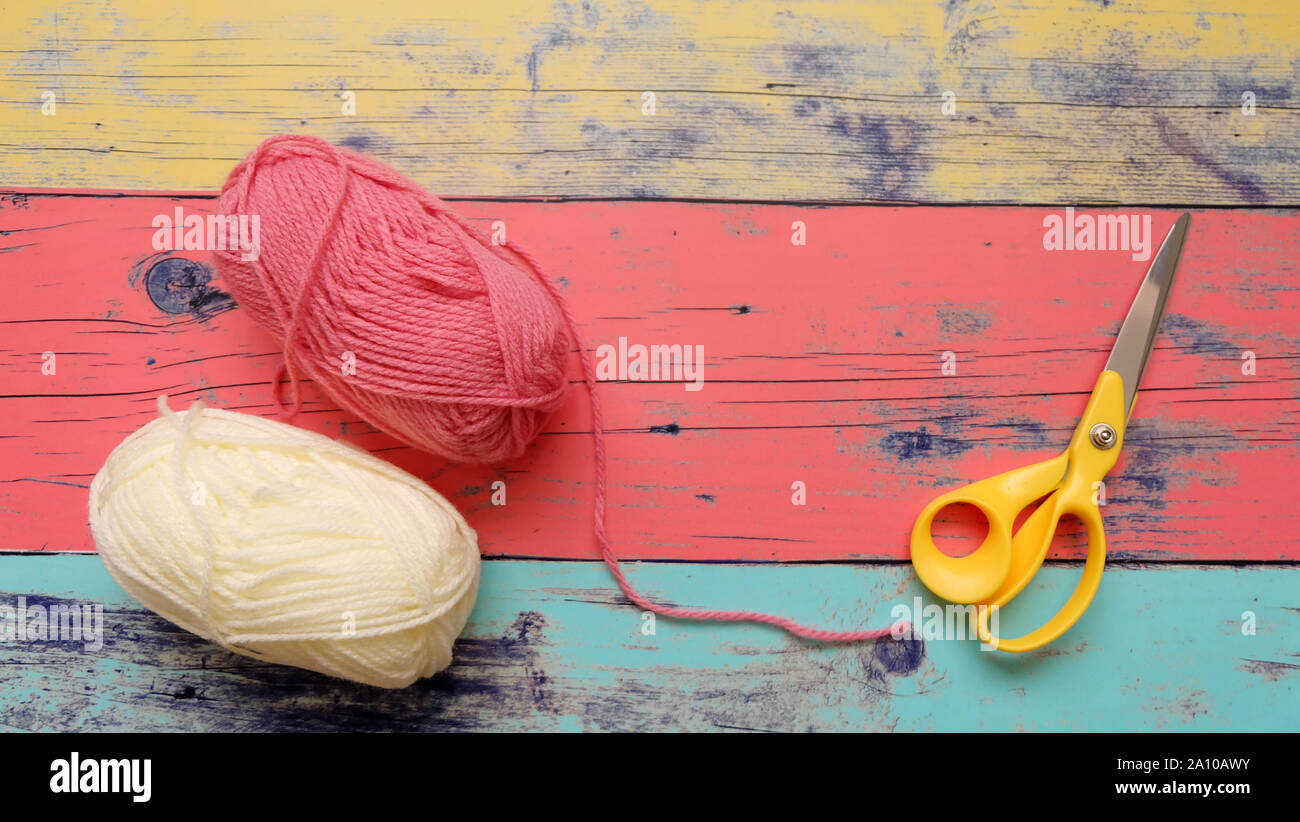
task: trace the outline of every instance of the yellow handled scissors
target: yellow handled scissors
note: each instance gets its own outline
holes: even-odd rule
[[[1163,314],[1186,235],[1190,216],[1184,213],[1171,229],[1151,265],[1117,337],[1112,352],[1094,388],[1082,418],[1065,452],[1054,458],[955,489],[934,499],[917,518],[911,538],[911,559],[920,579],[933,594],[953,602],[986,606],[976,608],[979,638],[994,648],[1010,652],[1027,652],[1053,641],[1071,627],[1085,611],[1098,588],[1105,561],[1105,534],[1094,490],[1117,461],[1134,399]],[[1065,606],[1043,626],[1023,636],[1009,640],[995,636],[989,630],[989,616],[1019,594],[1042,565],[1061,516],[1074,515],[1085,524],[1089,546],[1083,575]],[[960,502],[976,506],[988,520],[988,534],[979,547],[967,556],[951,557],[938,550],[930,530],[937,511]],[[1015,533],[1012,528],[1021,512],[1037,500],[1043,500]]]

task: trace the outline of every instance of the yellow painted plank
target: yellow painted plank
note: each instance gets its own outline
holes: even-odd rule
[[[1300,188],[1299,3],[1258,0],[1067,2],[1044,0],[921,4],[904,0],[835,3],[762,0],[537,3],[236,0],[221,3],[79,0],[53,10],[34,0],[6,3],[0,35],[0,186],[186,190],[215,188],[235,161],[266,135],[292,131],[315,134],[374,153],[444,195],[717,198],[761,200],[1295,204]],[[356,115],[343,114],[343,90],[356,94]],[[941,111],[945,90],[955,93],[956,115]],[[1255,94],[1255,115],[1241,112],[1244,92]],[[655,93],[655,114],[642,113],[645,91]],[[54,114],[42,113],[47,92],[54,95]]]

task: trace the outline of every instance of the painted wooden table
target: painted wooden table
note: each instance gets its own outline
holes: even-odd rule
[[[1300,8],[1272,3],[1008,3],[594,2],[504,5],[247,2],[195,7],[149,2],[6,5],[0,43],[0,605],[102,604],[104,644],[0,641],[0,727],[19,730],[530,729],[1236,730],[1300,728],[1300,550],[1294,479],[1300,466],[1299,87]],[[1156,242],[1183,209],[1194,215],[1178,283],[1106,501],[1110,564],[1094,606],[1062,640],[1036,653],[1009,658],[943,638],[818,647],[761,627],[644,621],[597,562],[589,525],[592,471],[589,413],[579,389],[522,460],[494,467],[456,466],[401,446],[340,410],[312,385],[299,424],[358,443],[424,478],[467,513],[487,558],[478,604],[449,671],[403,691],[382,691],[230,655],[148,613],[110,581],[85,526],[87,485],[114,444],[152,417],[158,394],[269,416],[278,351],[210,277],[206,252],[155,253],[150,220],[177,207],[206,214],[227,171],[265,135],[312,133],[389,161],[484,224],[500,220],[559,280],[590,342],[703,345],[703,390],[672,380],[602,382],[611,452],[611,534],[637,585],[664,602],[769,610],[835,628],[877,627],[924,593],[905,559],[912,517],[938,491],[1060,451],[1147,265],[1134,251],[1046,251],[1044,217],[1078,213],[1149,215]],[[1055,609],[1081,573],[1082,532],[1066,527],[1031,591],[1003,617],[1009,631]],[[508,505],[490,503],[496,481],[507,484]]]

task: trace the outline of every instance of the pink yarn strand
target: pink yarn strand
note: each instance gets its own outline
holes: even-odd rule
[[[584,379],[591,402],[596,481],[594,508],[594,530],[602,559],[626,597],[639,608],[670,618],[704,621],[748,622],[772,625],[802,638],[822,642],[853,642],[885,638],[891,635],[894,626],[881,629],[854,631],[835,631],[811,627],[777,615],[745,610],[718,610],[672,606],[653,602],[640,593],[626,577],[608,539],[605,520],[607,493],[607,463],[602,414],[596,384],[594,369],[578,325],[557,285],[546,276],[538,262],[527,252],[512,243],[506,243],[507,247],[525,261],[555,300],[565,320],[581,359]]]

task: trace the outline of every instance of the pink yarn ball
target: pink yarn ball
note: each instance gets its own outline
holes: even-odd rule
[[[490,464],[518,457],[563,400],[570,344],[562,311],[530,258],[516,250],[491,244],[444,203],[384,164],[310,136],[268,138],[233,170],[222,189],[219,213],[259,217],[261,246],[254,261],[237,249],[214,252],[218,269],[237,301],[281,343],[297,406],[297,378],[308,377],[322,386],[341,406],[409,445],[459,461]]]

